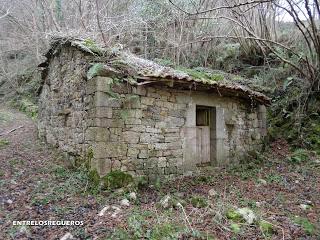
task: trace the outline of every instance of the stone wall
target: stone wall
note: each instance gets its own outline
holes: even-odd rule
[[[72,48],[63,48],[60,52],[50,59],[48,71],[45,77],[39,101],[38,130],[40,138],[44,139],[51,145],[59,148],[64,152],[68,153],[70,157],[75,157],[83,153],[87,147],[85,144],[85,138],[84,134],[87,127],[87,111],[90,100],[87,96],[86,91],[86,73],[90,57],[85,55],[79,51],[76,51]]]
[[[212,149],[212,165],[224,165],[230,163],[235,163],[249,151],[260,147],[261,139],[266,133],[265,124],[265,107],[235,98],[222,97],[217,94],[194,91],[184,91],[164,86],[133,86],[119,80],[106,77],[97,77],[87,80],[86,75],[91,57],[73,49],[63,48],[61,52],[51,59],[47,74],[40,98],[39,111],[39,136],[45,138],[49,144],[58,147],[72,157],[83,157],[89,150],[93,152],[94,157],[91,161],[92,168],[96,168],[102,176],[113,170],[122,170],[136,176],[146,175],[152,181],[159,177],[174,177],[197,168],[196,144],[195,139],[196,130],[195,115],[197,105],[214,107],[216,116],[215,121],[215,143]]]
[[[100,174],[104,175],[112,170],[120,169],[134,175],[147,175],[151,181],[160,176],[172,177],[180,175],[189,170],[195,170],[196,166],[195,155],[195,136],[191,134],[195,126],[195,105],[215,106],[219,111],[217,129],[220,135],[217,152],[216,165],[224,165],[232,162],[236,162],[250,150],[259,148],[263,131],[263,123],[258,119],[263,117],[263,107],[249,105],[241,100],[223,97],[217,95],[191,91],[180,91],[162,86],[155,87],[145,86],[136,87],[123,83],[114,84],[112,78],[98,77],[90,81],[87,88],[93,101],[89,113],[89,126],[85,135],[87,144],[92,147],[94,154],[93,167],[97,168]]]
[[[117,98],[110,96],[110,84],[113,80],[109,78],[98,77],[88,82],[88,89],[93,89],[90,92],[93,100],[89,115],[90,121],[86,134],[87,143],[93,147],[94,157],[92,166],[97,168],[100,174],[104,175],[111,170],[121,169],[123,171],[127,171],[133,175],[148,175],[151,181],[155,179],[159,176],[175,176],[183,173],[183,141],[182,128],[185,122],[187,104],[178,102],[175,96],[166,90],[163,90],[150,87],[133,87],[124,83],[112,86],[112,92],[118,94]]]

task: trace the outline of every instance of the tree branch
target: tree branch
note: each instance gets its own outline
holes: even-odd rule
[[[0,19],[4,18],[10,14],[9,10],[11,9],[7,9],[6,12],[7,13],[4,13],[1,17],[0,15]]]
[[[243,39],[249,39],[258,41],[262,43],[274,54],[282,61],[290,65],[305,77],[308,79],[309,79],[307,75],[300,67],[288,60],[283,57],[269,45],[265,43],[271,43],[282,47],[288,50],[289,50],[296,55],[299,56],[299,55],[294,52],[289,48],[281,44],[271,40],[258,38],[259,37],[251,37],[233,36],[209,36],[208,39],[202,38],[201,42],[202,41],[206,41],[208,42],[215,38],[236,39],[242,38]],[[304,59],[302,60],[306,61],[308,65],[308,61]]]
[[[263,3],[272,2],[275,0],[260,0],[250,1],[233,5],[229,6],[227,5],[217,7],[202,11],[198,11],[195,13],[191,13],[183,9],[176,4],[171,0],[168,1],[174,6],[174,7],[188,15],[195,15],[204,14],[210,12],[219,10],[224,9],[231,9],[243,6],[254,4],[258,4]]]

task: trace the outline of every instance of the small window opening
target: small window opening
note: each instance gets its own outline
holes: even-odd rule
[[[196,112],[196,126],[209,126],[210,118],[210,109],[208,107],[198,106],[197,105]]]

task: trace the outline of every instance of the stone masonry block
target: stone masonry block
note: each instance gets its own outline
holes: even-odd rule
[[[99,118],[95,118],[94,121],[95,126],[100,127],[104,127],[119,128],[123,128],[124,126],[124,121],[121,119],[115,119]]]
[[[110,107],[97,107],[95,110],[95,117],[100,118],[112,118],[113,116],[112,112],[112,108]]]
[[[102,92],[96,92],[94,96],[95,105],[98,107],[109,107],[114,108],[112,107],[119,108],[122,106],[122,102],[121,99],[111,97],[107,94]]]
[[[125,120],[125,124],[133,125],[137,125],[141,124],[141,120],[137,118],[126,118]]]
[[[113,83],[113,79],[108,77],[97,77],[94,79],[96,82],[96,89],[97,91],[106,92],[110,91],[110,87]]]
[[[103,142],[99,142],[95,144],[93,148],[94,157],[97,158],[106,158],[119,157],[126,156],[127,154],[127,144],[116,142],[106,142],[108,143]]]
[[[124,132],[123,133],[123,139],[125,142],[132,143],[138,143],[140,138],[140,133],[132,131],[126,131]]]
[[[143,143],[150,143],[163,142],[165,138],[164,137],[163,135],[154,133],[142,133],[140,137],[140,142]]]
[[[139,159],[145,159],[149,157],[148,150],[140,150],[140,152],[138,156]]]
[[[154,103],[155,99],[150,97],[141,97],[141,104],[150,106],[154,105]]]
[[[143,96],[146,96],[146,88],[142,86],[136,86],[138,87],[133,87],[132,89],[132,93],[135,94]]]
[[[167,159],[164,157],[159,157],[158,160],[158,166],[159,168],[163,168],[167,166]]]

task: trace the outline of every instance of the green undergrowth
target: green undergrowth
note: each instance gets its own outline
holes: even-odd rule
[[[49,169],[54,178],[49,181],[39,181],[34,188],[31,199],[33,206],[51,206],[55,204],[52,209],[61,216],[74,210],[56,203],[71,196],[82,197],[93,196],[99,203],[99,210],[108,205],[118,204],[125,198],[131,202],[129,207],[120,206],[122,211],[121,218],[121,223],[106,231],[105,239],[216,239],[206,232],[200,226],[205,226],[209,221],[215,234],[220,231],[215,228],[223,228],[224,233],[234,239],[246,239],[246,234],[250,231],[258,232],[259,237],[268,239],[279,237],[279,223],[275,220],[271,221],[265,211],[257,202],[262,202],[253,195],[249,196],[244,192],[248,190],[246,186],[252,179],[265,178],[267,183],[256,183],[257,188],[267,187],[269,183],[277,183],[283,180],[278,171],[269,171],[264,163],[261,156],[256,156],[253,160],[251,159],[246,163],[233,168],[232,172],[239,176],[246,175],[246,181],[239,185],[233,187],[229,183],[239,183],[238,179],[227,172],[219,173],[212,171],[202,175],[184,179],[180,183],[176,180],[165,182],[160,182],[159,186],[152,186],[140,179],[141,186],[138,187],[137,180],[128,174],[120,171],[113,171],[101,178],[96,170],[88,171],[84,164],[71,169],[58,165]],[[316,236],[316,226],[306,219],[292,219],[292,224],[296,224],[310,236]],[[246,218],[238,212],[239,208],[251,210],[256,217],[253,222],[248,223]],[[285,198],[280,191],[274,199],[273,204],[285,204]],[[164,196],[170,196],[169,208],[158,208]],[[290,165],[290,167],[305,166],[302,160]],[[135,192],[137,197],[135,200],[130,198],[130,192]],[[213,188],[217,194],[213,197],[209,192]],[[231,181],[222,178],[231,176]],[[191,229],[187,221],[188,220],[193,224]],[[224,182],[223,186],[219,186],[219,181]],[[298,151],[297,156],[299,154],[304,151]],[[254,173],[253,169],[258,169]]]
[[[89,38],[85,39],[82,43],[82,44],[94,53],[95,53],[99,55],[103,55],[105,50],[101,47],[98,45],[97,45],[95,41]]]
[[[135,184],[135,180],[134,179],[130,174],[117,170],[109,172],[108,174],[102,177],[100,177],[100,176],[96,169],[91,169],[88,173],[89,180],[93,187],[97,189],[106,190],[110,190],[127,187],[130,185],[134,185]]]
[[[16,76],[14,80],[17,86],[16,86],[14,90],[10,92],[8,89],[8,94],[4,97],[4,101],[8,103],[15,108],[25,113],[33,119],[37,119],[38,109],[38,103],[39,91],[41,88],[42,83],[40,71],[39,71],[35,67],[31,68],[27,68]],[[1,115],[0,118],[1,121]]]
[[[269,120],[268,136],[270,141],[282,138],[287,140],[290,145],[295,149],[303,148],[315,151],[320,155],[320,97],[319,93],[309,93],[305,83],[300,79],[291,77],[284,81],[282,89],[275,92],[275,96],[272,104],[268,112],[268,122]],[[305,105],[305,108],[300,108]]]
[[[239,177],[243,180],[253,179],[257,179],[259,174],[260,174],[263,163],[259,160],[259,161],[255,159],[248,159],[248,162],[242,162],[241,164],[237,165],[230,166],[227,170],[229,173]]]
[[[112,171],[105,176],[101,178],[102,187],[105,189],[115,189],[125,187],[134,182],[134,181],[133,177],[129,174],[121,171],[119,170],[114,170],[116,171]]]
[[[193,196],[190,201],[193,206],[197,208],[204,208],[208,206],[208,202],[206,198],[202,196]]]
[[[110,236],[105,239],[117,239],[124,240],[129,239],[136,240],[141,239],[152,240],[167,239],[165,240],[186,239],[213,240],[215,238],[209,234],[203,233],[199,231],[188,228],[183,222],[182,218],[178,224],[177,220],[174,214],[168,211],[158,214],[156,221],[149,221],[154,218],[154,212],[147,210],[142,211],[138,209],[135,210],[128,216],[126,221],[127,225],[126,229],[120,228],[116,228]]]
[[[24,113],[28,116],[33,119],[36,119],[38,115],[38,106],[31,98],[23,97],[18,97],[11,101],[11,105],[16,108],[20,111]]]
[[[303,228],[304,231],[309,235],[313,235],[315,233],[316,229],[314,225],[306,218],[301,217],[297,216],[295,216],[293,220],[294,222],[295,223]]]
[[[296,149],[289,157],[288,155],[288,160],[293,163],[300,163],[308,161],[310,158],[310,156],[307,150],[303,149]]]
[[[0,139],[0,149],[10,144],[10,142],[8,140],[4,139]]]
[[[14,120],[15,118],[15,117],[14,113],[5,111],[0,111],[0,123],[6,123]]]
[[[84,168],[71,169],[67,168],[62,165],[52,165],[48,170],[47,168],[48,173],[51,173],[50,177],[50,181],[42,181],[44,180],[37,181],[37,184],[35,185],[31,194],[31,199],[32,205],[37,206],[42,206],[59,202],[66,198],[70,196],[92,194],[92,189],[89,183],[89,180],[87,172]]]

